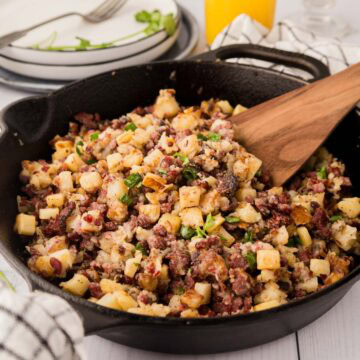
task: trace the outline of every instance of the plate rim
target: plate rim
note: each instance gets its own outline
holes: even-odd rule
[[[164,29],[152,34],[144,37],[132,42],[116,46],[113,46],[105,48],[101,48],[91,49],[83,51],[81,52],[92,52],[113,49],[111,50],[123,48],[128,46],[137,44],[153,37],[157,35],[161,34],[165,32],[165,30]],[[19,46],[11,44],[7,46],[16,49],[27,51],[32,51],[36,52],[40,55],[42,53],[48,53],[48,54],[52,53],[71,54],[79,53],[79,51],[77,50],[61,51],[63,50],[45,50]],[[180,21],[181,17],[181,8],[179,4],[178,4],[176,0],[168,0],[174,3],[177,10],[177,15],[175,19],[178,25]]]

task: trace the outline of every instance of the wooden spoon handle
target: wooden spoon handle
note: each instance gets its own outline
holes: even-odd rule
[[[230,119],[234,123],[235,135],[248,150],[263,160],[265,168],[271,172],[275,185],[280,185],[295,173],[307,159],[326,139],[335,127],[360,99],[360,62],[335,75],[316,82],[280,96],[255,107]]]

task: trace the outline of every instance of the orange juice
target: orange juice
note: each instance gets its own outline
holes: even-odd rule
[[[276,0],[205,0],[206,33],[209,44],[214,40],[217,34],[237,16],[240,14],[245,13],[249,15],[254,19],[258,21],[270,29],[273,24],[275,10]]]

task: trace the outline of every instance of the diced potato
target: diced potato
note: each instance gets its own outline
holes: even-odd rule
[[[81,175],[80,180],[80,184],[81,186],[86,192],[93,193],[100,189],[102,185],[102,179],[99,173],[97,172],[86,172]]]
[[[15,230],[18,234],[22,235],[26,235],[31,236],[29,235],[34,235],[36,228],[36,220],[35,216],[21,213],[16,216]]]
[[[121,199],[122,196],[128,193],[128,188],[125,184],[123,180],[124,179],[117,179],[115,180],[110,182],[107,187],[107,193],[106,195],[108,200],[116,200]]]
[[[308,247],[311,246],[312,242],[312,239],[307,228],[303,226],[298,228],[297,227],[297,232],[300,239],[301,243],[304,247]]]
[[[57,185],[58,186],[61,192],[71,192],[74,190],[73,185],[73,181],[72,176],[70,171],[63,171],[54,179],[55,185]]]
[[[196,309],[200,307],[204,302],[204,296],[203,296],[196,291],[191,289],[189,290],[187,290],[181,297],[181,302],[186,305],[190,308],[192,309]]]
[[[65,163],[68,169],[73,172],[77,172],[79,170],[81,166],[85,164],[78,154],[74,153],[68,155],[64,163]]]
[[[318,278],[316,277],[314,277],[302,283],[297,284],[297,287],[298,289],[306,291],[308,293],[315,292],[318,288]]]
[[[239,114],[247,110],[248,109],[240,104],[238,104],[235,108],[233,112],[233,114],[234,116]]]
[[[250,153],[247,159],[248,171],[247,180],[249,181],[253,179],[253,178],[261,167],[262,165],[262,161],[253,155],[251,154]]]
[[[115,291],[114,294],[115,298],[121,309],[121,310],[126,311],[131,308],[136,308],[138,304],[137,303],[127,292],[123,290],[118,290],[120,291]]]
[[[44,208],[39,210],[39,218],[43,220],[47,220],[49,219],[56,218],[59,213],[59,208]]]
[[[128,206],[119,201],[115,200],[115,201],[108,202],[109,209],[108,209],[107,213],[107,217],[112,220],[119,222],[121,222],[125,220],[128,214]]]
[[[102,280],[101,278],[100,285],[101,291],[106,294],[109,293],[114,293],[112,292],[124,290],[124,286],[112,280],[103,278]]]
[[[173,153],[178,151],[178,146],[177,146],[175,138],[167,136],[165,132],[161,135],[160,141],[159,139],[158,145],[164,150],[166,154],[173,154]]]
[[[291,216],[294,221],[296,225],[304,225],[310,223],[312,219],[312,217],[309,211],[304,207],[300,205],[295,205],[294,207],[293,205],[291,212]]]
[[[255,189],[251,188],[239,188],[241,189],[237,190],[236,195],[237,200],[242,201],[244,201],[248,198],[255,199],[257,193]]]
[[[337,204],[337,206],[344,214],[350,218],[355,218],[359,216],[360,212],[360,199],[356,197],[352,198],[346,198],[341,201]]]
[[[259,304],[255,306],[254,307],[254,311],[261,311],[265,310],[281,305],[286,302],[282,302],[277,300],[273,300]]]
[[[142,254],[140,251],[136,251],[135,256],[136,257],[126,260],[124,274],[129,277],[132,278],[133,278],[140,267],[141,260],[142,258]]]
[[[58,140],[60,141],[56,141],[54,145],[56,151],[63,149],[69,149],[71,151],[73,150],[74,142],[70,140]]]
[[[328,260],[318,259],[311,259],[310,262],[310,269],[313,273],[316,276],[325,275],[329,275],[330,273],[330,264]]]
[[[119,151],[123,158],[123,159],[122,163],[125,168],[130,168],[135,165],[141,165],[142,162],[144,158],[142,152],[138,149],[132,148],[129,152],[126,148],[124,151],[120,149],[120,145],[117,150]]]
[[[100,212],[97,210],[91,210],[89,211],[84,213],[81,218],[81,223],[80,227],[81,231],[86,233],[91,232],[97,232],[101,231],[102,227],[101,221],[99,225],[97,225],[97,220],[100,219]]]
[[[158,224],[164,226],[168,233],[175,234],[179,231],[181,223],[181,219],[179,216],[166,213],[162,215],[158,222]]]
[[[74,255],[67,249],[62,249],[51,254],[51,257],[55,258],[60,261],[60,262],[62,266],[62,276],[64,276],[67,270],[68,270],[72,267],[74,260]]]
[[[50,261],[50,256],[39,256],[36,260],[34,264],[34,270],[42,275],[42,276],[47,277],[52,277],[54,274],[54,268],[51,266]]]
[[[65,291],[78,296],[82,296],[85,294],[89,287],[90,282],[86,276],[79,274],[75,274],[71,279],[65,282],[60,283],[60,287],[62,287]]]
[[[213,217],[213,224],[211,226],[207,226],[207,232],[210,233],[210,234],[215,232],[216,233],[221,225],[225,222],[225,219],[219,214],[217,214],[217,215]]]
[[[147,129],[152,127],[153,120],[153,116],[152,114],[148,114],[142,117],[135,113],[129,113],[127,115],[135,125],[139,128],[141,128],[147,130]]]
[[[141,149],[150,139],[150,134],[143,129],[139,128],[137,128],[133,134],[131,144]]]
[[[289,235],[286,227],[285,226],[281,226],[279,229],[275,230],[274,234],[272,234],[272,242],[275,246],[278,245],[285,245],[288,243]]]
[[[247,181],[249,171],[249,167],[248,166],[245,162],[244,159],[239,159],[235,161],[233,165],[233,171],[234,175],[238,177],[238,179],[242,182]]]
[[[68,245],[66,240],[66,236],[62,236],[58,235],[51,238],[47,241],[46,242],[46,249],[49,254],[56,252],[60,250],[68,248]]]
[[[69,216],[66,221],[66,230],[67,232],[71,232],[80,227],[81,223],[81,216],[79,215],[71,215],[73,216]]]
[[[122,170],[123,168],[123,159],[120,153],[112,153],[114,154],[109,154],[106,158],[107,163],[108,167],[110,173],[115,173]]]
[[[165,286],[167,286],[170,281],[169,274],[169,270],[168,265],[164,264],[161,266],[159,278],[159,284]]]
[[[29,183],[38,189],[42,189],[46,188],[50,185],[52,181],[51,178],[48,173],[41,171],[31,175]]]
[[[353,247],[356,242],[357,236],[357,229],[354,227],[348,225],[342,220],[334,223],[331,228],[332,234],[334,238],[336,243],[338,246],[346,251],[348,251]]]
[[[151,222],[152,223],[154,223],[159,219],[160,215],[160,205],[148,204],[144,204],[139,206],[139,214],[146,215]]]
[[[230,103],[226,100],[221,100],[216,103],[216,107],[217,105],[223,113],[228,114],[232,114],[234,110]]]
[[[261,214],[255,210],[255,208],[250,204],[246,202],[241,202],[235,211],[234,216],[235,216],[239,217],[241,221],[243,221],[247,223],[255,223],[261,220]]]
[[[97,301],[97,304],[106,307],[111,308],[115,310],[122,310],[121,306],[117,300],[117,296],[116,295],[111,293],[107,293]]]
[[[264,288],[259,294],[255,296],[255,300],[254,298],[256,304],[264,303],[275,300],[281,302],[287,297],[287,294],[281,290],[280,289],[279,285],[272,281],[270,281],[266,283]]]
[[[283,191],[283,188],[281,187],[272,187],[272,188],[268,190],[268,193],[272,195],[276,195],[278,196],[282,195]]]
[[[196,156],[199,151],[200,153],[201,148],[200,144],[195,134],[191,134],[193,135],[187,136],[179,141],[178,142],[178,146],[182,154],[186,156],[190,159],[191,159]]]
[[[180,313],[180,317],[183,318],[195,318],[199,317],[199,314],[197,310],[191,309],[187,309],[185,310]]]
[[[152,292],[157,288],[158,282],[158,278],[154,277],[153,276],[149,274],[148,274],[143,273],[139,274],[138,282],[140,287],[151,292]]]
[[[180,110],[180,107],[176,100],[174,96],[175,92],[174,90],[164,89],[166,90],[160,90],[160,95],[158,96],[154,105],[154,108],[153,115],[160,119],[169,118],[171,118],[178,114]]]
[[[165,189],[166,180],[160,176],[156,175],[152,173],[148,173],[144,178],[142,183],[143,185],[152,189],[155,191],[160,191]]]
[[[50,207],[58,207],[58,208],[63,206],[64,204],[64,196],[62,193],[58,193],[56,194],[48,195],[46,198],[47,205]]]
[[[187,246],[189,251],[191,254],[197,251],[196,246],[196,244],[202,241],[204,239],[200,237],[192,237],[190,242],[188,242]]]
[[[183,209],[189,207],[194,207],[199,205],[200,201],[200,197],[202,192],[200,187],[196,186],[182,186],[179,191],[180,201],[180,205],[181,209]]]
[[[172,127],[177,131],[183,131],[188,129],[193,130],[199,125],[199,120],[197,116],[193,113],[183,114],[185,113],[179,113],[172,121]]]
[[[235,237],[232,236],[226,229],[221,226],[216,230],[216,234],[219,235],[225,246],[230,247],[235,241]]]
[[[323,207],[324,197],[325,193],[315,193],[317,194],[302,195],[296,194],[292,199],[292,204],[295,205],[299,205],[304,207],[310,212],[312,207],[311,206],[311,202],[316,202],[322,207]]]
[[[202,227],[204,224],[203,216],[200,208],[198,207],[195,207],[191,208],[187,208],[182,210],[179,214],[180,217],[184,226],[189,226],[194,228],[199,227],[197,226]]]
[[[140,304],[140,307],[127,309],[129,313],[131,313],[143,315],[153,316],[166,317],[171,311],[170,307],[169,306],[165,306],[161,304],[154,303],[150,305],[148,305]]]
[[[262,269],[260,275],[257,276],[257,281],[263,282],[266,283],[270,281],[276,281],[276,277],[275,272],[274,270]]]
[[[261,270],[266,269],[272,270],[273,269],[279,269],[280,267],[280,254],[278,250],[272,249],[268,249],[270,250],[258,250],[257,253],[257,269]]]
[[[68,155],[71,154],[71,150],[69,149],[64,148],[56,151],[52,154],[52,161],[60,161],[66,158],[67,158]]]
[[[206,282],[201,282],[203,283],[197,282],[199,283],[195,283],[194,289],[198,294],[202,295],[203,299],[203,304],[207,304],[210,302],[211,294],[211,284],[210,284]]]
[[[159,149],[155,149],[147,155],[144,159],[144,164],[150,166],[154,168],[158,168],[161,162],[164,157],[164,155]]]
[[[218,210],[220,206],[220,196],[219,192],[215,189],[212,190],[202,195],[200,201],[200,206],[204,215],[206,215],[212,213]]]

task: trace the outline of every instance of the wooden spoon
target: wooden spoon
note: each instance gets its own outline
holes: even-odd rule
[[[356,104],[360,99],[360,62],[337,74],[290,92],[254,107],[229,119],[234,123],[235,136],[246,149],[263,161],[264,168],[270,172],[275,186],[280,186],[290,178],[306,161],[327,138],[334,129],[345,116]]]

